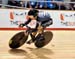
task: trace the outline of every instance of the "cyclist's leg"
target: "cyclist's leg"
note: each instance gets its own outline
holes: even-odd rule
[[[35,29],[31,31],[34,31],[30,34],[31,38],[27,43],[28,44],[30,44],[36,40],[35,37],[37,33],[37,30]]]
[[[40,26],[38,28],[38,33],[40,34],[44,32],[44,27]]]
[[[37,33],[37,31],[33,32],[31,33],[33,34],[30,34],[33,42],[36,40],[35,37]]]
[[[44,30],[45,28],[41,26],[40,27],[39,29],[38,27],[38,34],[36,38],[39,38],[39,36],[41,40],[42,40],[46,39],[44,37]]]

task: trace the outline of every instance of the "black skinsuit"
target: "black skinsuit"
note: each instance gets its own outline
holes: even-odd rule
[[[41,26],[46,27],[53,24],[53,22],[51,18],[49,17],[40,17],[38,16],[36,20],[37,20],[37,22],[36,27],[32,30],[36,31],[39,25],[39,21],[41,24]],[[23,26],[27,25],[28,24],[33,20],[30,19],[24,23]]]

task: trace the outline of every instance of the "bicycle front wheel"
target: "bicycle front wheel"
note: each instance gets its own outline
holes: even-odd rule
[[[13,49],[18,48],[23,45],[26,41],[28,37],[28,36],[25,35],[24,32],[20,32],[16,34],[9,40],[9,47]]]

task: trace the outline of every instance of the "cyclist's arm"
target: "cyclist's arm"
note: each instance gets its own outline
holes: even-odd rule
[[[31,16],[27,16],[27,20],[28,19],[24,24],[24,26],[28,24],[29,24],[30,21],[36,18],[34,16],[30,15]]]
[[[32,20],[30,19],[26,21],[23,25],[24,26],[28,24],[30,24],[28,23]]]
[[[30,24],[28,23],[32,20],[30,19],[28,20],[24,23],[20,24],[19,27],[23,27],[28,24]]]

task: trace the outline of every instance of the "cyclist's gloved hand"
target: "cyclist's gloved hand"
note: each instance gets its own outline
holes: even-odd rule
[[[20,27],[24,27],[24,24],[22,23],[18,26]]]

